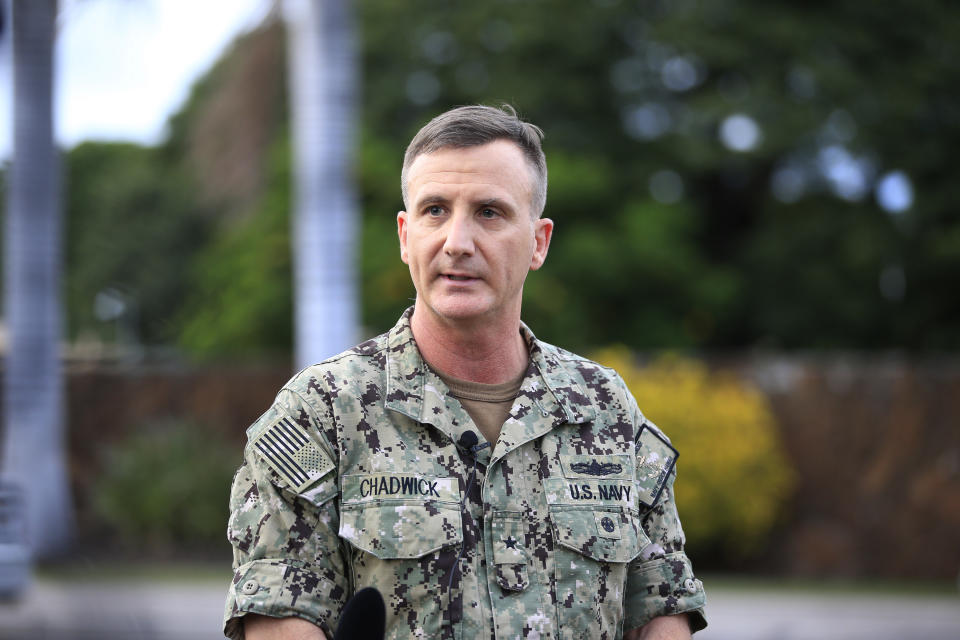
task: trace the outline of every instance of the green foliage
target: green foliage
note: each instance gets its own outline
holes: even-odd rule
[[[67,190],[66,213],[66,303],[70,336],[93,335],[109,341],[117,338],[116,323],[130,332],[125,338],[152,344],[169,342],[177,336],[171,314],[189,287],[187,264],[208,238],[209,217],[192,196],[191,181],[180,168],[165,163],[157,150],[129,144],[85,143],[71,150],[66,157]],[[103,321],[95,315],[95,300],[98,294],[110,290],[127,305],[124,315],[116,321]]]
[[[960,274],[960,254],[946,238],[960,223],[956,207],[960,184],[948,177],[954,149],[960,141],[958,42],[960,7],[946,2],[772,4],[755,0],[727,2],[492,2],[469,5],[428,0],[390,3],[359,2],[364,48],[364,132],[399,158],[410,135],[431,116],[456,104],[511,102],[545,130],[551,181],[546,214],[557,222],[554,244],[543,271],[529,279],[524,315],[543,337],[576,348],[615,340],[635,346],[772,346],[957,348],[960,344],[960,301],[946,285]],[[908,212],[886,213],[871,194],[877,178],[890,170],[903,170],[913,184],[915,200]],[[751,117],[762,134],[757,147],[740,153],[724,147],[718,134],[725,119],[737,113]],[[842,195],[824,167],[825,155],[840,150],[862,161],[863,186]],[[679,201],[656,202],[650,181],[663,170],[672,171],[681,184]],[[661,130],[639,134],[631,120],[645,109],[659,114]],[[803,180],[798,192],[775,198],[775,184],[786,176]],[[687,86],[668,85],[670,64],[692,75]],[[884,272],[904,275],[906,289],[880,287]]]
[[[221,542],[228,513],[226,500],[232,476],[240,458],[240,452],[198,425],[187,423],[147,424],[123,442],[107,451],[102,472],[93,489],[94,506],[97,513],[125,544],[141,549],[166,549],[174,545],[190,544],[202,547]]]
[[[680,452],[675,492],[689,546],[701,549],[719,550],[731,560],[761,551],[791,492],[795,475],[779,441],[779,432],[765,397],[759,392],[728,374],[710,373],[702,363],[677,357],[662,357],[646,367],[639,367],[625,348],[609,348],[596,355],[599,361],[616,369],[623,377],[645,415],[662,427]]]
[[[387,329],[414,295],[406,268],[398,259],[395,213],[403,207],[398,181],[403,151],[412,134],[434,115],[457,104],[510,102],[543,129],[551,180],[546,213],[557,225],[546,266],[527,280],[524,317],[542,338],[581,351],[597,344],[624,343],[634,347],[726,348],[743,346],[944,349],[960,348],[960,299],[951,288],[960,275],[960,183],[952,178],[953,150],[960,145],[960,40],[960,5],[943,1],[870,4],[848,0],[830,3],[715,2],[504,0],[467,4],[433,0],[355,2],[362,47],[361,133],[357,172],[362,213],[360,269],[364,334]],[[225,213],[213,239],[206,240],[197,191],[184,176],[198,175],[188,157],[211,104],[246,104],[228,72],[256,47],[257,38],[246,37],[198,84],[183,111],[171,120],[171,140],[156,154],[113,147],[86,161],[91,170],[70,170],[70,233],[87,239],[71,241],[69,288],[72,333],[100,326],[90,318],[90,297],[107,285],[128,293],[140,306],[142,333],[153,340],[177,333],[180,346],[207,358],[290,348],[290,269],[280,253],[288,244],[289,166],[281,126],[263,128],[273,139],[265,189],[253,211]],[[873,192],[879,177],[895,169],[909,177],[915,197],[910,209],[895,213],[884,211]],[[760,135],[756,146],[740,152],[723,145],[720,134],[725,120],[737,113],[753,119]],[[856,165],[861,184],[844,187],[836,174]],[[281,78],[283,65],[275,55],[276,72],[256,77]],[[831,174],[829,158],[848,158]],[[238,123],[257,121],[249,112]]]
[[[288,140],[283,138],[275,145],[269,165],[270,175],[264,196],[249,218],[227,228],[200,254],[192,265],[193,291],[184,306],[180,344],[189,352],[200,358],[290,350],[292,342],[292,286],[289,224],[290,200],[289,189],[290,153]]]
[[[380,138],[365,135],[361,141],[359,176],[359,194],[363,204],[359,267],[361,276],[362,314],[365,327],[364,335],[373,335],[391,328],[402,310],[411,305],[415,294],[407,267],[400,259],[396,214],[404,208],[401,196],[400,179],[403,151],[398,155],[395,147]]]

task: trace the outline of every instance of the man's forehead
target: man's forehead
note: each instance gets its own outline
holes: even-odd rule
[[[512,141],[498,140],[487,144],[468,147],[445,147],[417,156],[410,166],[408,181],[410,187],[431,184],[484,183],[509,189],[518,188],[528,193],[531,188],[532,174],[521,149]]]

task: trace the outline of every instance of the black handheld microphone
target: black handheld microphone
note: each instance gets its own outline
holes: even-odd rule
[[[340,619],[335,635],[333,640],[383,640],[385,631],[385,603],[379,591],[372,587],[365,587],[357,592],[346,604]]]

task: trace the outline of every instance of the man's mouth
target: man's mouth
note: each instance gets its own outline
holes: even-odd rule
[[[474,279],[472,276],[451,274],[442,274],[443,277],[450,280],[459,282],[464,281],[468,281]]]

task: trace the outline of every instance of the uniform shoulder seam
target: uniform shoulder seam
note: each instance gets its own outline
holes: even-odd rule
[[[591,359],[558,346],[541,342],[541,347],[551,352],[558,360],[569,362],[577,362],[613,373],[618,376],[616,370],[611,367],[601,364]]]
[[[333,365],[345,360],[355,358],[373,358],[387,349],[386,338],[387,334],[382,334],[322,360],[304,367],[297,372],[281,388],[293,390],[296,382],[309,375],[320,378],[319,374],[326,370],[325,365]]]
[[[315,367],[353,357],[362,358],[368,358],[373,357],[382,352],[387,348],[387,340],[388,334],[381,334],[325,359],[307,368]]]

